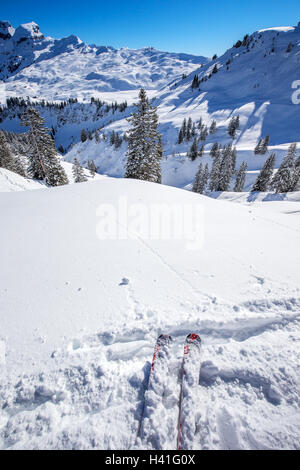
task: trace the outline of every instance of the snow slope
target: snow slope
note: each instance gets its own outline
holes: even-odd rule
[[[107,46],[86,45],[77,37],[73,35],[62,39],[54,39],[50,37],[44,37],[36,23],[27,23],[20,26],[14,31],[9,22],[0,22],[0,79],[5,80],[5,86],[6,96],[28,96],[32,98],[51,100],[64,100],[70,97],[81,99],[88,99],[92,96],[97,97],[104,92],[128,91],[137,89],[143,86],[150,89],[157,89],[178,78],[184,73],[188,74],[200,65],[208,62],[208,58],[181,53],[171,53],[159,51],[150,47],[137,50],[132,50],[125,47],[118,50]]]
[[[295,193],[295,201],[278,201],[267,215],[264,208],[268,203],[236,204],[204,197],[174,188],[138,181],[107,178],[98,181],[66,186],[49,190],[2,193],[0,199],[1,226],[0,237],[1,262],[0,283],[0,447],[6,449],[87,449],[176,448],[176,419],[178,415],[178,375],[185,335],[191,331],[199,332],[203,340],[202,364],[199,384],[194,388],[191,399],[191,417],[188,447],[195,449],[298,449],[300,433],[299,388],[300,297],[299,292],[299,230],[300,196]],[[169,390],[163,402],[153,396],[153,436],[142,441],[137,435],[145,387],[156,336],[163,332],[172,333],[174,341],[169,368]],[[197,237],[204,228],[204,240],[201,248],[191,250],[191,229],[179,240],[155,240],[142,233],[133,236],[139,225],[139,212],[145,229],[148,215],[155,204],[169,208],[174,205],[204,214],[200,226],[194,227]],[[100,240],[97,235],[105,214],[112,237],[116,229],[121,239]],[[123,208],[128,203],[129,222],[127,226]]]

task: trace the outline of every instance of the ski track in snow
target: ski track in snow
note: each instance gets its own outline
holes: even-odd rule
[[[201,403],[200,411],[188,410],[195,421],[194,432],[188,443],[188,448],[220,448],[225,449],[260,448],[274,448],[280,441],[262,434],[262,441],[254,439],[253,435],[257,432],[251,410],[253,406],[274,408],[273,414],[282,401],[288,402],[290,397],[291,405],[297,408],[300,404],[296,403],[292,391],[296,389],[298,377],[289,377],[289,367],[283,367],[267,376],[261,372],[267,369],[261,366],[257,342],[252,345],[251,340],[260,336],[259,349],[264,348],[264,336],[271,332],[288,334],[296,340],[296,333],[300,333],[300,314],[267,319],[248,319],[244,321],[223,323],[201,321],[191,324],[184,323],[168,330],[174,339],[168,370],[168,388],[163,400],[153,398],[152,406],[156,407],[160,419],[151,419],[152,432],[147,441],[135,440],[141,416],[144,395],[149,373],[154,342],[151,330],[128,327],[128,331],[103,332],[74,341],[64,350],[56,351],[53,356],[54,364],[50,374],[29,377],[25,375],[19,382],[6,388],[0,388],[1,408],[0,434],[3,448],[19,448],[19,441],[28,448],[50,447],[55,448],[157,448],[176,448],[176,430],[178,416],[179,372],[185,335],[194,329],[201,334],[204,349],[199,385],[190,402]],[[248,410],[251,427],[247,419],[243,426],[240,413],[226,404],[234,397],[240,402],[240,407]],[[118,435],[97,427],[105,420],[107,427],[116,420],[120,425]],[[236,341],[243,345],[239,352],[245,367],[231,358],[236,355]],[[297,448],[297,444],[291,439],[287,445]],[[218,367],[218,356],[222,357],[222,368]],[[212,405],[216,410],[208,417]],[[24,432],[29,437],[24,442]],[[160,424],[166,418],[166,425]],[[251,364],[247,359],[251,354]],[[73,422],[72,432],[69,426]],[[278,391],[278,386],[284,390]]]

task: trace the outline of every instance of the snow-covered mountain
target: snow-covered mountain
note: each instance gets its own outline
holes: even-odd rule
[[[270,151],[276,151],[276,168],[280,164],[290,142],[299,142],[299,113],[300,47],[300,27],[275,27],[259,31],[236,42],[234,46],[214,61],[209,61],[198,67],[194,61],[202,62],[202,58],[189,62],[193,70],[186,78],[174,78],[171,83],[158,89],[163,83],[159,80],[150,84],[149,79],[153,65],[164,74],[166,70],[160,61],[170,60],[174,56],[149,49],[137,51],[106,49],[63,40],[57,41],[47,38],[41,38],[38,27],[31,24],[20,29],[30,30],[30,41],[41,45],[46,41],[50,41],[48,52],[38,55],[34,63],[11,76],[5,83],[7,89],[13,88],[13,94],[27,96],[44,96],[50,100],[59,89],[57,97],[68,96],[90,97],[90,93],[97,95],[94,85],[98,87],[98,80],[85,80],[88,73],[84,66],[91,67],[92,63],[106,74],[114,74],[122,62],[121,70],[133,72],[134,67],[141,67],[146,75],[140,74],[140,84],[157,88],[148,91],[158,109],[160,129],[163,137],[164,158],[163,163],[163,183],[189,188],[194,178],[199,161],[192,162],[185,156],[192,142],[187,140],[178,145],[178,135],[183,119],[191,117],[197,126],[200,116],[204,124],[209,126],[214,118],[217,123],[217,132],[206,139],[203,163],[213,164],[208,152],[215,141],[223,145],[232,141],[227,132],[227,126],[232,116],[240,115],[240,128],[233,143],[238,149],[237,166],[246,160],[249,170],[246,183],[247,191],[265,162],[265,156],[253,154],[253,149],[260,138],[270,134]],[[97,129],[108,137],[113,130],[122,135],[128,128],[127,118],[133,108],[113,110],[90,101],[75,103],[71,102],[61,107],[46,106],[44,102],[36,106],[46,120],[47,127],[54,129],[56,143],[67,151],[65,158],[71,162],[76,156],[84,165],[88,159],[94,159],[100,172],[113,176],[123,176],[126,147],[126,142],[118,149],[110,146],[109,138],[80,143],[80,133],[82,129],[92,132]],[[24,108],[16,104],[1,110],[0,128],[20,133],[19,118]],[[128,100],[130,105],[137,97],[137,89],[124,90],[119,82],[112,91],[102,91],[98,96],[109,102]],[[7,23],[2,29],[4,41],[13,42],[18,29],[14,34]],[[191,87],[195,74],[198,78],[198,87]],[[64,73],[74,66],[74,75]],[[61,51],[65,46],[67,50],[56,55],[54,51]],[[118,78],[126,76],[119,69]],[[30,86],[28,93],[22,86]],[[108,68],[105,60],[111,64]],[[45,53],[48,59],[43,59]]]
[[[193,388],[189,402],[188,449],[299,449],[299,404],[300,278],[299,225],[300,193],[294,193],[289,200],[271,202],[266,194],[258,203],[244,201],[240,204],[212,199],[167,186],[132,180],[106,178],[99,181],[70,185],[58,188],[1,194],[0,203],[1,222],[0,241],[0,306],[1,318],[0,341],[0,449],[126,449],[139,448],[176,449],[179,387],[178,377],[185,335],[194,330],[201,335],[203,342],[200,382]],[[162,385],[157,383],[157,395],[151,394],[152,411],[151,436],[142,440],[136,439],[155,340],[159,333],[170,333],[174,339],[168,372],[169,386],[162,400],[158,395]],[[203,213],[202,225],[183,231],[181,236],[163,240],[152,239],[145,224],[137,234],[140,217],[152,224],[151,214],[155,207],[173,210],[180,207]],[[190,250],[190,242],[200,235],[199,228],[203,230],[202,245]],[[128,208],[128,219],[123,211],[125,201]],[[172,224],[172,218],[164,217],[164,222]],[[107,232],[106,240],[98,236]]]
[[[137,50],[125,48],[117,50],[112,47],[87,45],[74,35],[59,40],[44,36],[40,31],[39,26],[34,22],[21,25],[15,31],[9,23],[1,21],[0,26],[0,79],[5,80],[6,96],[26,96],[49,100],[64,100],[70,97],[82,99],[88,99],[92,96],[98,97],[101,92],[129,91],[143,86],[149,89],[157,89],[176,79],[180,78],[183,74],[188,74],[200,65],[208,62],[208,58],[186,54],[162,52],[150,47]]]

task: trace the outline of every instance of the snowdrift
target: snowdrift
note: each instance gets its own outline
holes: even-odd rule
[[[192,418],[188,447],[195,449],[233,449],[298,448],[300,435],[298,402],[299,384],[300,297],[299,292],[299,200],[270,203],[234,204],[194,194],[174,188],[137,181],[106,178],[102,180],[46,190],[4,193],[0,197],[1,228],[0,316],[0,447],[7,449],[83,449],[176,448],[176,423],[178,396],[177,376],[181,361],[183,340],[190,331],[197,331],[203,339],[202,365],[199,384],[195,389],[190,411]],[[126,230],[126,219],[119,205],[125,201],[127,205],[148,214],[153,205],[201,207],[204,238],[200,248],[191,250],[186,239],[154,240],[144,235],[137,237]],[[152,422],[154,438],[143,442],[136,437],[155,338],[162,332],[171,333],[174,341],[168,400],[161,404],[160,423]],[[122,234],[121,239],[100,240],[97,235],[105,213],[112,233]],[[269,204],[275,204],[269,212],[264,209]]]

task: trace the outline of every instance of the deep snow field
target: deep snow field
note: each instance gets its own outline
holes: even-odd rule
[[[141,448],[176,449],[179,387],[178,376],[185,336],[193,330],[201,335],[203,343],[200,379],[191,396],[187,447],[191,449],[299,449],[300,433],[299,391],[300,339],[300,223],[300,192],[279,199],[269,194],[228,193],[210,198],[179,189],[138,181],[100,177],[97,181],[44,190],[2,192],[0,198],[1,227],[0,236],[1,255],[0,288],[0,449],[134,449]],[[189,232],[179,240],[154,240],[142,234],[137,235],[118,210],[124,197],[128,205],[141,204],[146,213],[154,204],[177,205],[203,211],[203,218],[195,233],[201,237],[203,229],[203,243],[193,250]],[[162,401],[153,396],[145,415],[150,433],[137,437],[145,389],[156,338],[160,333],[170,333],[174,339],[168,368],[169,382]],[[100,240],[97,236],[101,219],[101,204],[111,211],[107,225],[122,234],[122,239]]]

